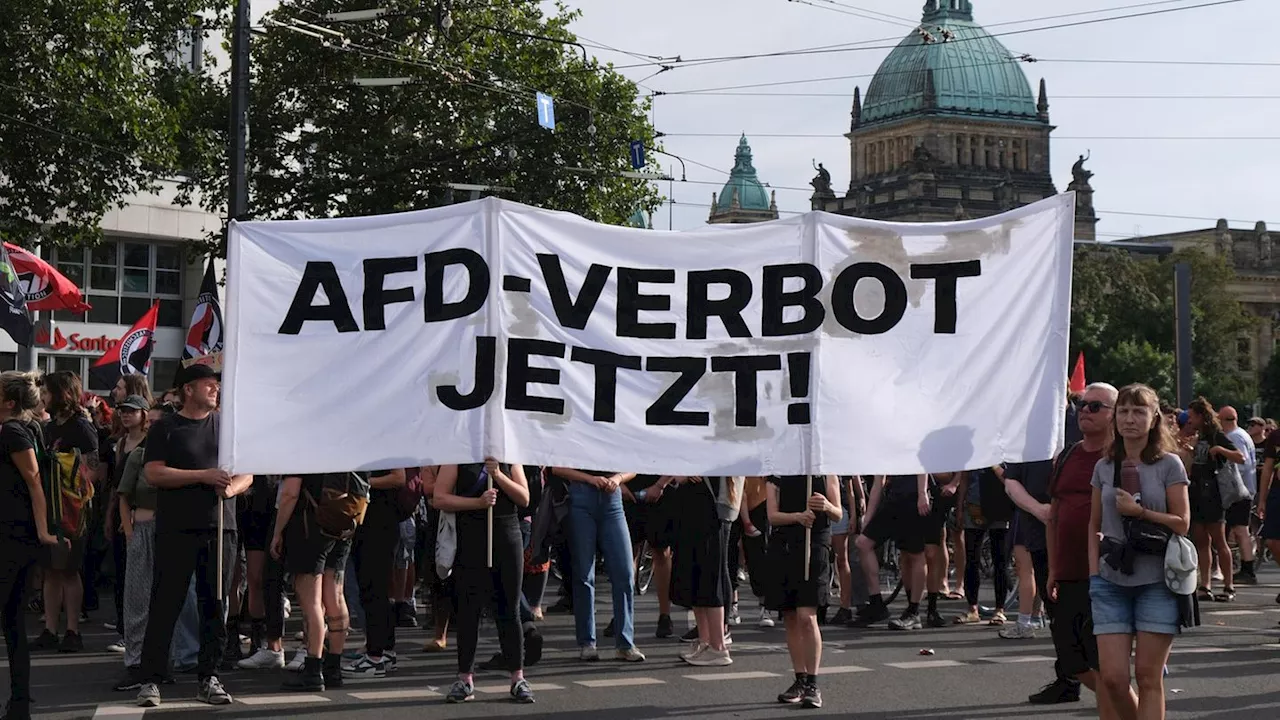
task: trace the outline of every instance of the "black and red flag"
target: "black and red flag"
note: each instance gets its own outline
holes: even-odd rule
[[[223,333],[222,312],[218,292],[218,288],[213,261],[210,256],[205,272],[188,332],[182,359],[187,360],[203,357],[219,352],[223,349]]]
[[[26,301],[27,309],[33,311],[56,310],[66,310],[77,313],[89,311],[90,306],[84,302],[80,289],[70,280],[41,258],[16,245],[4,242],[4,247],[8,252],[11,265],[16,273]]]
[[[113,387],[120,377],[130,374],[148,374],[152,353],[154,335],[157,323],[159,300],[156,300],[148,311],[127,331],[125,335],[90,368],[90,377],[101,387]]]

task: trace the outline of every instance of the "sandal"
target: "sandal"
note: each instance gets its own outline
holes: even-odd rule
[[[1236,594],[1233,587],[1227,587],[1220,593],[1214,596],[1214,601],[1221,603],[1227,603],[1232,602],[1236,599]]]
[[[947,600],[961,600],[965,599],[964,594],[958,591],[953,590],[947,592],[945,596]],[[1277,597],[1277,602],[1280,603],[1280,596]]]
[[[444,652],[447,648],[447,642],[439,642],[433,639],[429,639],[422,650],[427,653],[437,653]]]
[[[1209,588],[1205,587],[1200,587],[1197,594],[1197,599],[1203,602],[1211,602],[1215,601],[1215,596]]]
[[[1007,620],[1005,613],[997,609],[988,622],[989,626],[1001,626],[1005,624]]]
[[[980,622],[980,617],[977,611],[970,610],[969,612],[955,616],[952,623],[958,625],[972,624]]]

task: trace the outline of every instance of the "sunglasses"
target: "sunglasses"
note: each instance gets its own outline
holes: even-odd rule
[[[1078,409],[1083,412],[1092,413],[1097,413],[1105,409],[1112,409],[1112,406],[1106,404],[1100,401],[1092,401],[1088,402],[1083,402],[1078,405]]]

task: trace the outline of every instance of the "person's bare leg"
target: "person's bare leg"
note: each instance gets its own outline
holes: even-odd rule
[[[83,606],[84,592],[82,579],[78,572],[61,573],[62,581],[63,603],[65,607],[67,616],[66,623],[68,631],[79,633],[79,624]]]
[[[702,608],[702,614],[698,619],[699,636],[704,636],[703,626],[706,626],[705,634],[705,642],[712,650],[721,651],[726,650],[725,641],[725,610],[722,606],[714,608]]]
[[[1097,636],[1100,666],[1098,694],[1100,698],[1105,695],[1116,718],[1120,720],[1137,720],[1138,703],[1131,684],[1130,659],[1134,641],[1133,635],[1125,634],[1106,634]]]
[[[342,578],[333,570],[326,570],[321,581],[321,597],[328,644],[328,652],[335,655],[340,655],[344,652],[349,620],[349,615],[342,587]]]
[[[1192,538],[1197,550],[1198,558],[1198,579],[1200,588],[1211,588],[1211,568],[1212,562],[1210,537],[1207,526],[1202,523],[1193,523],[1191,527]]]
[[[859,556],[861,566],[863,570],[869,596],[873,597],[881,594],[882,590],[880,582],[878,560],[876,556],[876,549],[874,541],[864,535],[857,535],[854,544]]]
[[[323,649],[326,633],[324,622],[324,611],[320,585],[323,576],[297,573],[294,577],[294,586],[304,619],[304,641],[308,657],[319,658],[323,656]]]
[[[941,545],[926,545],[924,558],[927,565],[927,591],[932,594],[944,594],[947,586],[947,573],[949,561],[948,554],[945,544]]]
[[[797,612],[798,633],[801,639],[803,651],[803,672],[813,676],[818,675],[822,652],[821,633],[816,614],[816,608],[798,608]]]
[[[1015,545],[1014,550],[1015,563],[1018,580],[1019,611],[1020,619],[1024,615],[1029,618],[1034,614],[1036,595],[1036,588],[1033,564],[1030,553],[1024,545]]]
[[[653,549],[653,578],[652,582],[656,587],[660,615],[670,615],[671,611],[670,590],[670,584],[672,568],[672,558],[670,548],[662,548],[661,550]]]
[[[1219,566],[1223,576],[1224,588],[1234,589],[1233,566],[1233,560],[1227,540],[1225,523],[1214,523],[1208,527],[1215,548]]]
[[[805,657],[806,658],[805,642],[801,634],[801,623],[797,615],[797,611],[790,610],[782,612],[789,656],[792,662],[793,672],[798,673],[806,673]]]
[[[953,591],[963,596],[965,593],[965,576],[967,568],[967,559],[965,543],[965,534],[963,530],[953,531],[948,528],[948,535],[953,539],[954,545],[954,565],[956,570],[957,586]]]
[[[833,547],[835,554],[837,576],[839,584],[840,608],[849,610],[852,600],[851,571],[849,552],[848,535],[833,536]]]
[[[1167,664],[1174,636],[1143,632],[1138,632],[1136,642],[1135,668],[1138,690],[1137,716],[1139,720],[1164,720],[1166,712],[1163,670]]]
[[[922,601],[926,588],[926,581],[927,573],[925,557],[925,553],[909,553],[903,552],[902,556],[904,585],[906,585],[908,601],[917,605]]]

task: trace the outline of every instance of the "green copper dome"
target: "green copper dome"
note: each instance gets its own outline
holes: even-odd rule
[[[758,179],[756,171],[752,163],[752,151],[744,134],[740,140],[735,156],[735,162],[729,178],[718,198],[717,210],[729,210],[733,204],[736,189],[739,209],[766,211],[771,207],[769,195]]]
[[[1018,63],[1003,45],[973,21],[972,0],[927,0],[921,27],[904,38],[882,63],[869,86],[861,114],[861,125],[877,123],[924,112],[1042,122],[1032,90]]]

